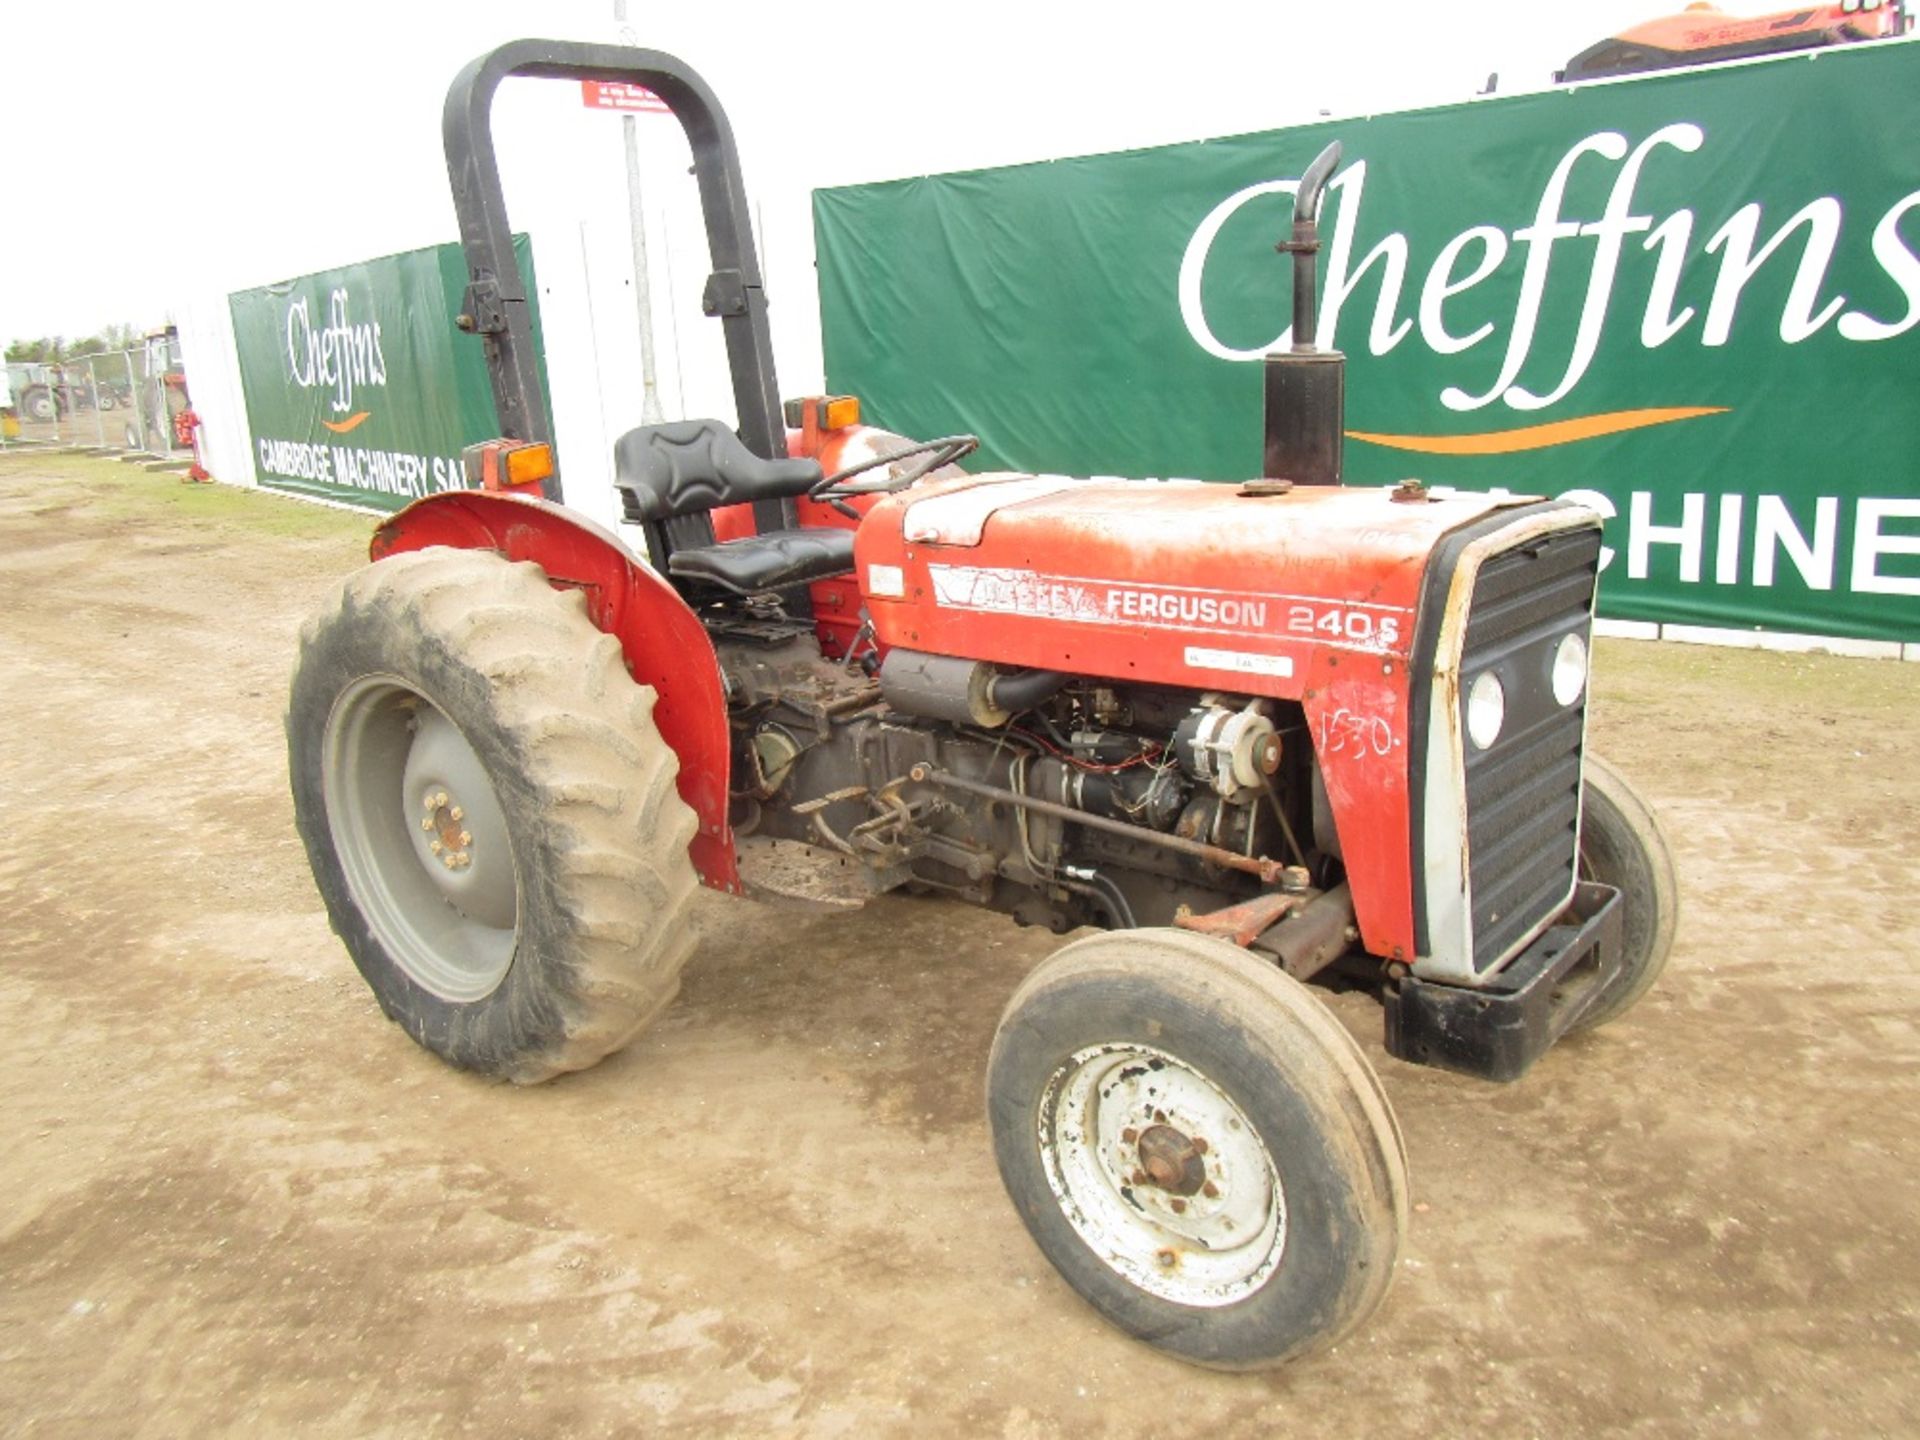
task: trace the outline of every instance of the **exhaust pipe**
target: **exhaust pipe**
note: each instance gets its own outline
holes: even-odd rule
[[[1327,181],[1340,160],[1342,148],[1337,140],[1325,148],[1306,170],[1296,191],[1291,239],[1278,242],[1276,250],[1291,257],[1293,290],[1292,345],[1290,351],[1269,353],[1264,360],[1265,424],[1263,469],[1264,477],[1314,485],[1339,485],[1342,476],[1344,416],[1344,356],[1336,350],[1315,350],[1318,217]]]

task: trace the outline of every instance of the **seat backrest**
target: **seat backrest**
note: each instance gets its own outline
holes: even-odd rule
[[[620,438],[615,446],[615,483],[621,491],[627,518],[634,523],[659,523],[733,504],[798,497],[824,476],[819,463],[810,459],[766,460],[752,453],[724,423],[710,419],[678,421],[636,428]]]

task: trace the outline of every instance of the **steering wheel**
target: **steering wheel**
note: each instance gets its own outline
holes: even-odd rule
[[[843,469],[817,482],[807,492],[808,498],[832,503],[852,497],[890,493],[909,487],[934,470],[955,462],[977,449],[980,443],[978,436],[968,434],[951,436],[907,446],[888,454],[876,456]],[[855,477],[910,457],[917,457],[902,470],[862,484],[848,484]]]

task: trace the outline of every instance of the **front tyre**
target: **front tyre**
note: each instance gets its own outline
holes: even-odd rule
[[[1656,814],[1613,766],[1591,754],[1585,760],[1579,857],[1580,878],[1609,885],[1621,891],[1623,968],[1607,992],[1602,993],[1571,1027],[1575,1031],[1595,1028],[1620,1017],[1649,991],[1666,966],[1675,934],[1679,910],[1678,874],[1668,839]]]
[[[589,622],[581,593],[554,590],[539,567],[476,551],[432,549],[385,558],[350,577],[303,633],[286,719],[296,821],[332,924],[387,1014],[421,1045],[458,1067],[525,1083],[591,1065],[626,1042],[671,1000],[692,941],[686,910],[697,882],[687,850],[697,822],[676,790],[677,759],[652,724],[653,692],[630,679],[618,641]]]
[[[1067,945],[1034,971],[1010,1001],[994,1043],[987,1076],[989,1120],[1002,1179],[1030,1234],[1067,1282],[1118,1328],[1185,1360],[1219,1369],[1268,1368],[1333,1343],[1367,1318],[1388,1289],[1406,1227],[1408,1196],[1404,1148],[1385,1094],[1351,1037],[1302,984],[1226,942],[1171,929],[1106,933]]]

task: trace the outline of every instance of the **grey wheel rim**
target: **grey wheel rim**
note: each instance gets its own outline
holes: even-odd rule
[[[356,681],[340,694],[330,713],[323,742],[323,791],[334,848],[359,909],[383,948],[415,983],[446,1001],[470,1004],[496,991],[511,967],[518,937],[519,889],[510,833],[491,780],[468,740],[438,706],[395,676],[369,676]]]

